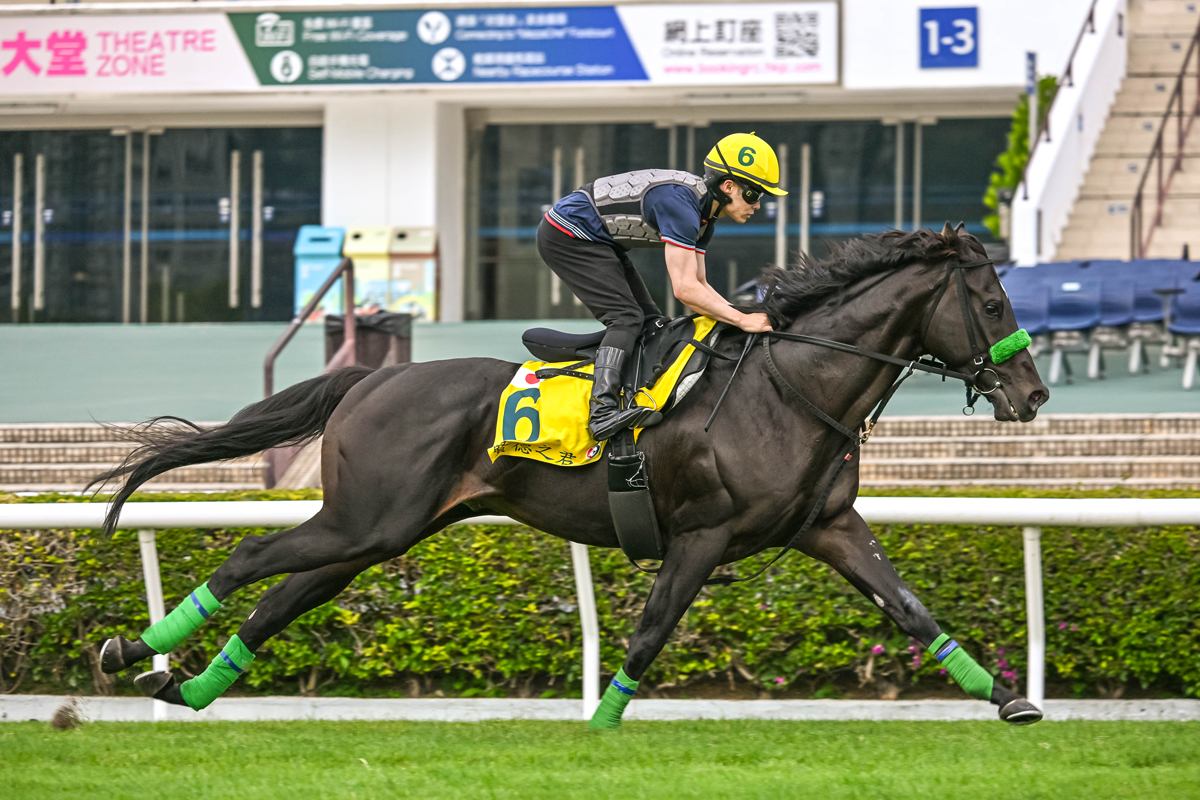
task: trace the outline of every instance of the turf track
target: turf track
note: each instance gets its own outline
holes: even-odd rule
[[[632,722],[617,734],[591,734],[582,723],[512,722],[463,723],[347,722],[228,723],[98,723],[60,732],[43,723],[0,724],[0,796],[7,798],[288,798],[522,798],[790,798],[1049,798],[1200,799],[1200,723],[1066,722],[1011,729],[1000,722]]]

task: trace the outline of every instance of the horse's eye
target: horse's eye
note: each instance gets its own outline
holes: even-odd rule
[[[986,303],[985,310],[990,317],[997,318],[1001,317],[1002,307],[1000,303],[994,301]]]

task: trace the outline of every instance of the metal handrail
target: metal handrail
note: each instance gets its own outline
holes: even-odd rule
[[[1200,47],[1200,25],[1198,25],[1191,41],[1166,109],[1161,120],[1158,131],[1135,195],[1130,213],[1130,260],[1143,258],[1150,245],[1154,232],[1161,225],[1164,202],[1175,174],[1181,170],[1184,145],[1200,107],[1200,70],[1198,70],[1197,95],[1188,114],[1185,124],[1183,94],[1184,80],[1193,55]],[[1145,188],[1152,166],[1157,166],[1156,192],[1156,208],[1148,232],[1143,233],[1144,201]],[[1164,178],[1163,171],[1165,130],[1172,116],[1176,118],[1176,152],[1170,170]]]
[[[1057,90],[1045,110],[1042,121],[1030,120],[1030,125],[1036,125],[1036,134],[1030,143],[1028,156],[1022,171],[1018,184],[1023,190],[1023,199],[1028,199],[1028,188],[1026,180],[1026,173],[1044,133],[1046,141],[1050,141],[1050,131],[1049,124],[1051,111],[1058,96]],[[1086,33],[1096,33],[1095,10],[1098,0],[1092,0],[1087,16],[1078,34],[1067,61],[1059,87],[1073,86],[1073,61]],[[1035,72],[1034,79],[1034,91],[1036,96],[1039,82]]]
[[[342,345],[326,365],[322,373],[356,364],[356,327],[354,281],[354,268],[352,259],[345,257],[330,275],[302,310],[290,322],[287,328],[270,349],[264,361],[264,397],[271,397],[274,393],[274,368],[277,358],[340,278],[342,284],[344,315],[344,339]],[[288,447],[269,450],[265,454],[264,482],[267,488],[272,488],[294,459],[299,449]]]

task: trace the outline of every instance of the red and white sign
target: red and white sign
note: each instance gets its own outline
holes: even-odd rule
[[[0,95],[132,92],[219,91],[255,90],[259,84],[225,14],[179,14],[175,15],[149,15],[0,17]]]

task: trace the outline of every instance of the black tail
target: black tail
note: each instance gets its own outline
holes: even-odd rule
[[[356,366],[344,368],[292,386],[264,400],[245,407],[226,424],[206,429],[178,417],[156,417],[130,431],[127,436],[142,445],[129,454],[119,466],[96,477],[87,488],[124,476],[128,476],[111,503],[105,518],[105,530],[111,535],[116,527],[123,504],[142,485],[151,479],[174,468],[253,455],[273,447],[302,444],[322,434],[334,410],[351,388],[374,371],[368,368]]]

